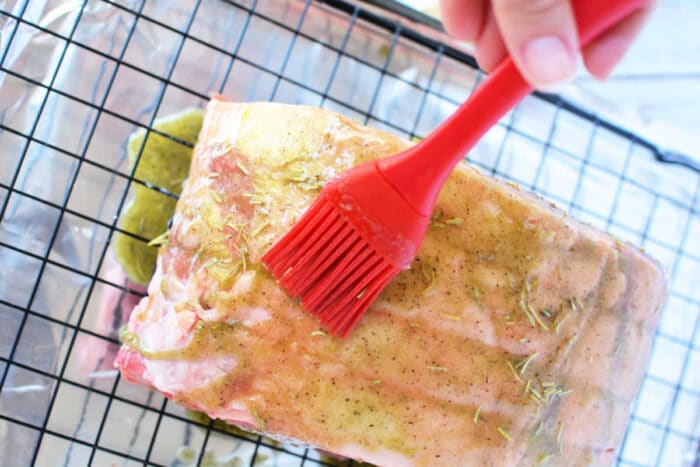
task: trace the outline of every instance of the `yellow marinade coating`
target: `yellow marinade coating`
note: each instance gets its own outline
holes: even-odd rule
[[[544,457],[557,464],[610,460],[624,430],[629,408],[640,379],[656,319],[653,311],[663,298],[663,280],[656,265],[638,251],[580,224],[530,195],[460,165],[451,176],[441,194],[431,228],[412,267],[396,277],[347,340],[334,339],[318,330],[318,322],[285,294],[259,263],[260,254],[289,229],[317,192],[319,185],[355,164],[405,149],[409,142],[355,124],[338,115],[315,108],[264,103],[234,104],[215,99],[211,102],[167,243],[160,248],[157,270],[146,297],[131,316],[128,331],[135,336],[121,349],[118,363],[125,378],[156,387],[181,404],[274,435],[296,439],[342,455],[388,465],[431,465],[497,464],[505,459],[531,466]]]
[[[188,174],[192,153],[192,147],[196,142],[202,126],[203,112],[199,109],[189,109],[180,113],[157,120],[152,127],[159,132],[175,138],[169,138],[150,131],[142,152],[134,176],[138,180],[166,190],[172,194],[179,195]],[[175,209],[176,199],[160,193],[139,183],[132,183],[134,196],[122,214],[118,226],[122,230],[150,240],[164,233]],[[145,286],[151,278],[155,266],[157,254],[157,245],[149,245],[144,241],[118,232],[114,239],[113,247],[115,255],[130,280]],[[131,135],[127,144],[127,151],[130,167],[133,167],[142,146],[146,132],[143,128]]]

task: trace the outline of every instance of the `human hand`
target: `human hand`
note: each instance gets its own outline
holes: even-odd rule
[[[601,35],[579,52],[576,25],[570,0],[440,0],[443,20],[448,33],[458,39],[475,43],[477,61],[484,70],[491,71],[509,54],[525,79],[535,88],[547,90],[558,84],[571,80],[575,74],[579,55],[583,57],[584,64],[591,74],[599,79],[605,79],[624,55],[646,20],[653,6],[652,1]]]

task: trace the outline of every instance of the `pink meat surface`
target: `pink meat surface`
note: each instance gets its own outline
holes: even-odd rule
[[[95,323],[89,327],[96,333],[116,339],[121,325],[126,323],[134,307],[139,303],[141,296],[136,293],[142,294],[146,292],[145,288],[128,280],[121,267],[111,254],[107,254],[103,267],[105,271],[104,278],[110,285],[106,286],[100,295],[99,308],[95,316]],[[114,373],[113,363],[119,349],[118,345],[103,339],[85,334],[79,337],[76,347],[77,357],[80,364],[80,370],[85,376],[92,377],[106,371]],[[114,286],[121,286],[129,291],[123,290]],[[132,291],[137,293],[127,292]]]
[[[328,110],[268,103],[236,104],[216,98],[210,101],[185,188],[178,203],[168,243],[161,248],[147,295],[133,311],[116,364],[126,379],[155,388],[180,404],[275,437],[297,440],[333,453],[382,465],[532,465],[540,461],[554,465],[610,464],[622,438],[644,370],[666,285],[658,266],[642,252],[578,222],[533,196],[460,165],[443,188],[433,222],[415,262],[388,286],[347,340],[332,338],[281,289],[259,263],[260,255],[285,233],[316,196],[324,181],[365,160],[391,155],[411,145],[397,137],[361,126]]]

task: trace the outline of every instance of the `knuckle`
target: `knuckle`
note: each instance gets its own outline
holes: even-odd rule
[[[518,14],[521,18],[529,20],[538,20],[549,15],[567,4],[567,0],[501,0],[503,10],[511,14]]]

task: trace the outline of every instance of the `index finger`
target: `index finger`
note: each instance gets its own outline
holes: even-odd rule
[[[474,41],[478,38],[483,27],[484,19],[486,12],[486,0],[440,0],[441,13],[443,23],[448,33],[452,36],[460,40],[469,41]]]

